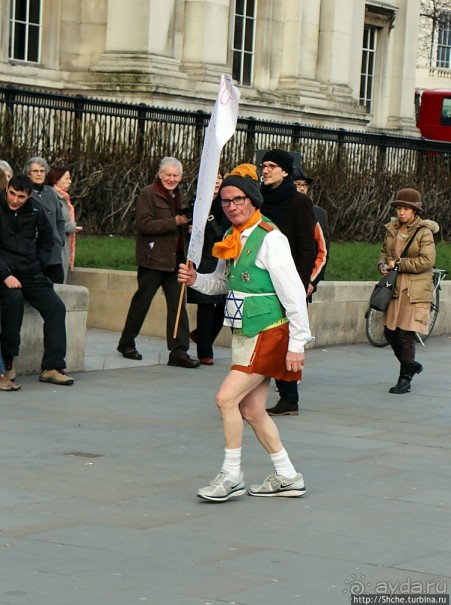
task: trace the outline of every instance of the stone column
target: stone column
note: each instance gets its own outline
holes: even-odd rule
[[[100,59],[97,69],[105,71],[123,72],[132,71],[152,71],[151,67],[157,66],[161,62],[166,65],[165,69],[170,69],[176,65],[176,41],[177,37],[175,7],[178,0],[113,0],[108,0],[108,14],[105,52]]]
[[[229,23],[229,0],[185,0],[184,38],[183,43],[183,70],[191,74],[201,74],[216,81],[224,71],[228,71],[227,62]]]
[[[357,0],[321,0],[320,26],[317,72],[317,76],[320,82],[350,86],[350,70],[353,54],[357,53],[361,58],[362,40],[353,40],[353,24],[358,12],[363,25],[364,3]]]
[[[419,32],[420,10],[419,3],[403,0],[403,6],[396,18],[393,42],[393,51],[390,55],[392,59],[390,75],[391,75],[391,91],[389,105],[389,114],[386,126],[418,137],[418,131],[415,126],[414,105],[415,80],[416,76],[416,64]]]
[[[125,3],[120,0],[108,0],[108,11],[107,26],[106,49],[106,53],[145,53],[149,52],[150,16],[150,2],[139,0],[128,0]]]
[[[283,33],[283,43],[279,89],[303,97],[320,97],[319,84],[316,77],[316,70],[319,34],[320,0],[311,0],[307,3],[302,0],[285,0],[285,15]]]
[[[319,34],[320,6],[321,0],[310,0],[306,2],[302,0],[286,0],[285,9],[285,20],[283,41],[282,78],[296,78],[300,77],[314,79],[316,75],[316,70]]]

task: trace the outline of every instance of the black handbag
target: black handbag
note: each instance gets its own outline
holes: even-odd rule
[[[394,289],[395,289],[398,272],[399,262],[401,258],[406,256],[409,249],[420,227],[414,233],[411,239],[403,251],[394,268],[387,273],[375,286],[371,295],[369,304],[371,308],[384,313],[387,309],[393,296]]]
[[[395,288],[398,271],[398,264],[390,271],[378,282],[374,288],[370,298],[370,304],[371,308],[382,312],[386,311],[393,296],[394,288]]]

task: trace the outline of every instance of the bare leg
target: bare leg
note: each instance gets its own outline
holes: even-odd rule
[[[246,396],[241,403],[240,408],[242,416],[251,426],[260,443],[270,455],[280,452],[283,447],[279,435],[278,428],[270,416],[266,413],[266,403],[270,379],[266,379]]]
[[[263,392],[263,409],[264,409],[269,382],[265,377],[258,374],[249,374],[232,369],[220,387],[216,396],[216,403],[220,411],[222,417],[226,448],[231,449],[239,448],[242,446],[243,420],[240,405],[243,399],[260,386],[265,380],[266,386]]]

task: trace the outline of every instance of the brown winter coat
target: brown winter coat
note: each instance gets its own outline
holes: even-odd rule
[[[136,228],[137,232],[136,245],[136,262],[138,266],[161,271],[175,271],[177,262],[177,250],[180,233],[183,241],[183,255],[186,259],[189,234],[187,226],[177,227],[175,216],[182,210],[189,208],[187,201],[177,188],[173,205],[162,191],[162,186],[154,183],[141,191],[136,204]]]
[[[436,254],[433,233],[440,231],[437,223],[431,220],[423,220],[418,214],[408,227],[408,236],[405,242],[404,247],[408,244],[417,228],[421,227],[415,236],[406,258],[402,258],[399,265],[399,273],[405,273],[407,278],[407,292],[411,303],[427,303],[432,301],[432,270],[435,262]],[[396,240],[400,225],[399,221],[395,219],[385,225],[386,234],[378,264],[396,260]],[[393,295],[394,299],[400,295],[396,287]]]

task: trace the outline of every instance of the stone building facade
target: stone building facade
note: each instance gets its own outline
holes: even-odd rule
[[[241,91],[240,115],[262,119],[355,129],[369,129],[415,134],[414,97],[421,0],[126,0],[2,0],[0,7],[0,82],[84,95],[180,109],[212,109],[221,73],[232,73]]]
[[[416,82],[417,90],[421,92],[426,89],[437,88],[449,90],[451,97],[451,0],[421,0],[420,25]]]

